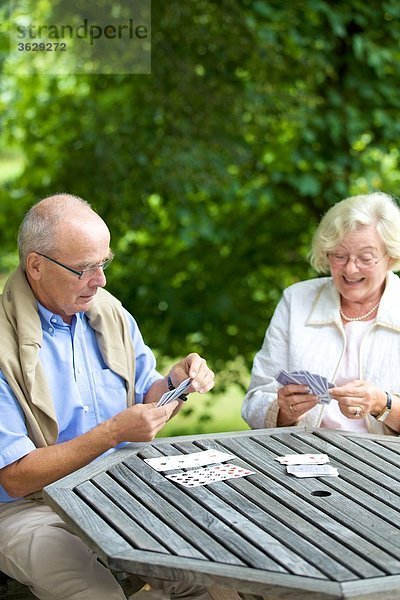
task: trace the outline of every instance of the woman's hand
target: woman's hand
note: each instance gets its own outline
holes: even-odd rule
[[[355,380],[342,386],[329,389],[330,396],[337,400],[341,411],[347,418],[354,419],[362,418],[369,414],[377,415],[383,410],[386,405],[386,393],[370,382],[359,380]]]
[[[278,402],[279,410],[277,426],[289,426],[295,424],[303,414],[307,412],[319,402],[318,396],[309,393],[309,387],[305,385],[289,384],[288,385],[281,387],[278,392]]]

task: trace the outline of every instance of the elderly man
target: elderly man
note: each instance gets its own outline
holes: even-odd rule
[[[126,595],[109,570],[103,567],[85,545],[41,499],[41,490],[45,486],[85,465],[124,442],[151,441],[183,403],[177,400],[160,407],[155,406],[160,396],[186,378],[191,377],[189,392],[206,392],[213,387],[213,374],[199,354],[190,354],[172,367],[166,379],[157,372],[154,355],[145,344],[135,321],[118,300],[103,289],[106,282],[104,271],[112,259],[109,230],[104,222],[85,201],[74,196],[59,194],[40,201],[29,210],[20,228],[18,243],[21,264],[7,281],[0,302],[1,347],[0,352],[0,569],[31,588],[36,597],[47,600],[122,600]],[[207,598],[206,590],[165,582],[163,588],[177,598]]]

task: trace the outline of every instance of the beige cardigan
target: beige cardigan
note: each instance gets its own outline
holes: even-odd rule
[[[58,436],[58,426],[53,402],[44,370],[38,359],[42,341],[42,329],[37,307],[37,301],[21,268],[17,268],[7,280],[0,302],[0,368],[3,374],[23,409],[30,438],[37,447],[44,447],[56,443]],[[125,380],[127,393],[127,406],[134,404],[134,382],[135,364],[134,349],[129,329],[120,302],[105,290],[99,289],[86,316],[95,332],[101,353],[106,365]]]

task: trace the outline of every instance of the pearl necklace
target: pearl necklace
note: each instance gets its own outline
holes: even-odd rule
[[[360,321],[364,320],[365,319],[371,315],[378,307],[380,303],[380,300],[376,305],[365,314],[361,316],[357,317],[347,317],[343,312],[341,307],[339,311],[343,319],[349,322]]]

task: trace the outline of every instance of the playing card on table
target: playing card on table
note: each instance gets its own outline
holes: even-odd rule
[[[199,467],[216,463],[221,463],[236,457],[235,455],[214,449],[210,449],[208,450],[202,451],[181,455],[175,455],[144,459],[151,467],[160,472],[169,470],[186,468]]]
[[[329,462],[329,457],[325,454],[318,454],[307,453],[303,454],[291,454],[280,456],[275,457],[275,459],[282,464],[289,465],[298,465],[303,464],[307,465],[320,464],[324,464]]]
[[[339,474],[337,468],[330,465],[306,465],[288,465],[286,469],[288,473],[300,478],[311,477],[330,476],[337,477]]]
[[[283,385],[294,384],[308,385],[311,394],[317,395],[321,403],[329,403],[331,399],[329,393],[329,388],[334,387],[334,384],[325,377],[311,373],[308,371],[304,370],[289,372],[281,370],[276,377],[276,380]]]
[[[231,478],[238,478],[253,474],[255,472],[229,463],[225,464],[218,464],[211,467],[205,467],[182,472],[180,473],[166,475],[165,477],[186,487],[194,487],[206,485]]]
[[[168,403],[182,395],[189,386],[191,382],[190,377],[180,383],[177,388],[169,391],[162,395],[157,404],[156,407],[162,406]]]

